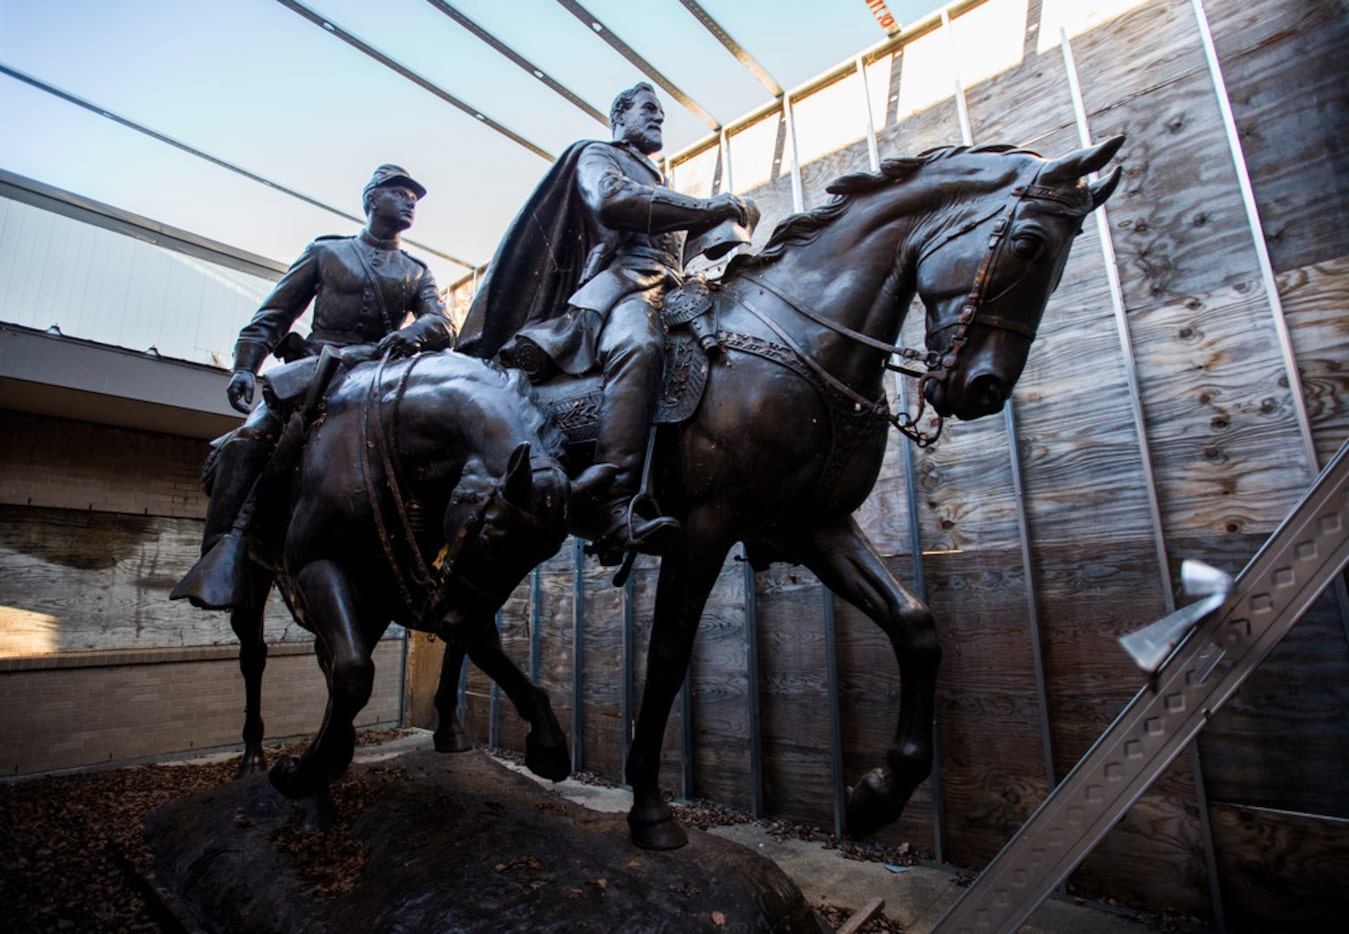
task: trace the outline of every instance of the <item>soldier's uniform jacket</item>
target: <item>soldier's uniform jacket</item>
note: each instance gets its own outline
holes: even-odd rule
[[[595,367],[598,336],[608,313],[625,298],[639,296],[654,306],[664,291],[680,282],[685,231],[715,223],[713,202],[684,195],[664,186],[658,170],[647,157],[625,142],[579,141],[562,154],[509,227],[475,296],[455,348],[472,355],[521,363],[516,351],[525,342],[541,350],[560,370],[577,376]]]
[[[311,333],[305,341],[305,350],[316,355],[325,344],[340,347],[377,341],[407,323],[410,315],[440,347],[449,343],[451,329],[434,279],[426,265],[396,247],[396,241],[379,241],[364,230],[358,235],[321,237],[310,244],[275,287],[248,325],[241,330],[236,347],[236,367],[256,370],[268,352],[274,351],[312,301],[314,306]],[[443,330],[443,341],[436,333]]]
[[[605,313],[626,296],[660,287],[676,285],[682,273],[684,229],[662,230],[653,203],[665,191],[662,178],[650,159],[626,144],[595,142],[583,148],[577,167],[576,184],[587,207],[596,244],[588,257],[579,279],[583,284],[569,299],[570,306]],[[684,225],[688,220],[680,215],[674,222]]]

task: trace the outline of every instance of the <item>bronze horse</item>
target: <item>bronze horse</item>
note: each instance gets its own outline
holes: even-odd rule
[[[328,682],[329,700],[321,728],[301,757],[282,758],[270,771],[271,782],[288,797],[310,799],[312,824],[323,825],[328,818],[328,780],[343,773],[353,756],[354,719],[370,698],[374,674],[372,651],[392,620],[412,629],[434,632],[465,653],[500,684],[529,724],[527,765],[538,774],[559,781],[570,772],[566,739],[545,696],[501,651],[493,616],[532,567],[556,553],[565,537],[572,486],[552,452],[559,450],[556,432],[530,400],[525,378],[487,362],[449,352],[356,366],[330,393],[322,419],[308,432],[276,579],[298,623],[315,634],[316,654]],[[246,752],[245,765],[261,766],[261,750]]]
[[[1115,190],[1120,170],[1095,183],[1083,180],[1111,160],[1124,140],[1120,136],[1055,161],[1007,147],[951,148],[883,163],[880,173],[845,176],[832,185],[833,203],[782,222],[761,254],[734,259],[715,293],[723,353],[711,364],[701,405],[688,422],[664,428],[656,452],[656,495],[683,526],[683,541],[661,560],[644,695],[625,771],[635,797],[628,819],[634,843],[647,848],[678,848],[688,839],[658,791],[660,751],[671,705],[685,678],[702,609],[731,546],[744,541],[752,561],[784,560],[802,564],[881,626],[892,642],[902,680],[898,725],[884,761],[847,793],[847,829],[861,837],[893,821],[931,769],[934,692],[940,654],[930,611],[895,579],[852,517],[877,480],[891,424],[923,444],[931,441],[918,416],[889,414],[882,382],[893,354],[926,361],[921,396],[939,415],[971,419],[999,412],[1015,385],[1081,222]],[[370,695],[372,650],[390,619],[448,636],[438,701],[438,749],[465,746],[453,699],[464,653],[499,682],[531,726],[528,764],[551,778],[567,774],[565,741],[544,695],[503,655],[492,621],[494,612],[529,570],[561,547],[572,499],[595,495],[605,476],[594,468],[570,489],[545,414],[517,376],[453,352],[352,371],[328,401],[326,415],[307,442],[279,578],[300,624],[313,631],[331,695],[324,725],[304,756],[273,767],[272,782],[290,797],[318,796],[351,759],[352,721]],[[245,768],[261,763],[255,691],[261,675],[260,599],[234,611],[249,699]],[[893,345],[916,293],[927,307],[927,354]]]
[[[668,715],[685,678],[702,609],[732,545],[744,541],[752,561],[784,560],[805,565],[828,587],[872,618],[890,638],[902,677],[898,725],[884,762],[847,792],[848,833],[859,838],[897,820],[910,795],[931,771],[935,683],[940,654],[931,612],[895,579],[852,516],[874,487],[892,423],[922,445],[932,441],[915,416],[888,414],[882,380],[892,354],[926,361],[921,397],[940,415],[972,420],[1001,411],[1023,369],[1048,298],[1057,286],[1082,219],[1108,198],[1119,181],[1119,168],[1100,181],[1084,181],[1113,157],[1124,141],[1117,137],[1052,162],[1010,147],[946,148],[916,158],[886,160],[879,173],[845,176],[829,187],[834,202],[781,223],[761,254],[733,259],[715,295],[723,354],[711,364],[703,401],[690,420],[664,430],[656,452],[656,494],[664,510],[683,524],[683,542],[661,558],[645,688],[625,772],[635,797],[628,819],[634,842],[645,848],[675,848],[687,839],[658,790],[660,755]],[[447,651],[437,698],[440,748],[464,746],[455,701],[463,652]],[[926,355],[893,346],[916,293],[927,309]]]

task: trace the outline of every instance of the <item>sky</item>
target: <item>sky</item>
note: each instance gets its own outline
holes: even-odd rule
[[[352,47],[276,0],[0,0],[0,64],[349,214],[361,214],[360,192],[376,164],[400,163],[429,190],[409,238],[470,263],[488,262],[506,225],[547,168],[548,162]],[[0,168],[287,264],[319,233],[354,233],[358,225],[107,119],[4,73],[0,78]],[[608,138],[608,128],[557,95],[440,11],[430,0],[305,0],[304,5],[553,155],[578,138]],[[782,87],[790,89],[887,38],[865,0],[700,0],[700,4]],[[678,0],[584,0],[584,8],[723,124],[771,101],[770,93],[716,41]],[[453,0],[453,6],[603,113],[616,92],[644,79],[641,73],[556,0]],[[666,154],[691,146],[712,131],[663,91]],[[934,0],[886,0],[887,9],[903,24],[942,6]],[[428,261],[443,285],[464,275],[466,268],[409,246]]]

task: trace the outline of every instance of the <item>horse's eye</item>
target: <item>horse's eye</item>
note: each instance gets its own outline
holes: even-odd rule
[[[1011,245],[1013,253],[1018,257],[1024,259],[1033,259],[1040,249],[1042,241],[1039,237],[1027,234],[1019,234],[1013,238]]]

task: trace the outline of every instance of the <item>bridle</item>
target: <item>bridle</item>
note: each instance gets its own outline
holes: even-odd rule
[[[771,293],[799,315],[850,340],[887,353],[883,368],[919,381],[917,412],[890,413],[883,402],[868,400],[828,372],[824,367],[802,350],[779,325],[737,293],[728,294],[775,332],[814,372],[861,409],[867,409],[885,417],[892,427],[923,449],[939,439],[944,424],[941,414],[933,414],[934,429],[930,432],[918,427],[926,408],[926,390],[929,383],[944,383],[959,366],[961,352],[968,342],[970,328],[977,326],[1008,331],[1033,341],[1037,328],[988,312],[986,305],[995,302],[1014,287],[1020,278],[990,300],[986,294],[1004,251],[1007,235],[1023,203],[1031,199],[1050,200],[1076,208],[1077,203],[1064,192],[1037,184],[1044,169],[1042,165],[1029,184],[1013,187],[1004,203],[949,233],[919,254],[919,264],[946,244],[998,217],[973,281],[956,320],[935,327],[924,336],[927,344],[944,330],[957,329],[945,354],[926,349],[920,350],[886,342],[823,317],[759,277],[743,272],[737,276]],[[925,363],[925,371],[894,363],[892,357]]]

